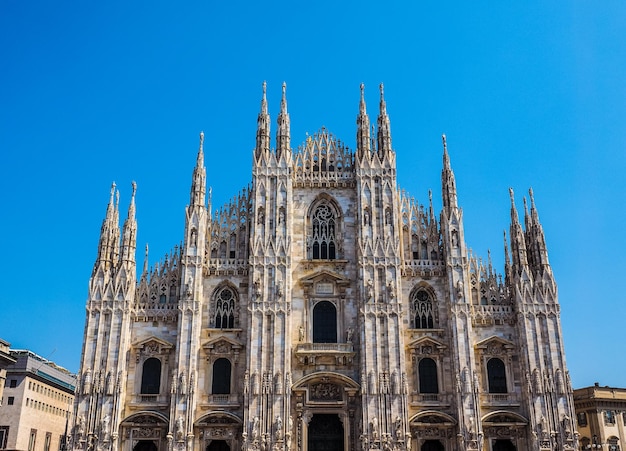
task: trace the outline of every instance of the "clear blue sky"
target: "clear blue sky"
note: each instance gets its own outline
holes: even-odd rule
[[[77,372],[82,342],[88,281],[96,255],[99,232],[113,179],[119,185],[124,216],[134,179],[137,183],[138,261],[143,261],[142,248],[149,242],[151,265],[183,239],[184,217],[200,131],[204,130],[208,185],[213,186],[213,208],[225,203],[251,181],[251,158],[263,80],[267,81],[273,133],[280,100],[281,82],[286,81],[294,147],[323,125],[354,149],[360,83],[364,81],[370,117],[376,117],[379,82],[384,83],[398,165],[398,183],[423,203],[431,189],[440,208],[441,134],[445,132],[464,213],[467,245],[484,258],[490,248],[496,268],[503,270],[502,230],[509,228],[509,185],[515,189],[518,209],[522,210],[522,197],[532,185],[559,290],[567,359],[574,387],[594,384],[626,387],[626,361],[623,357],[626,261],[624,172],[626,168],[626,5],[619,1],[445,2],[297,2],[176,2],[153,1],[59,2],[4,0],[0,4],[0,129],[2,213],[0,223],[3,257],[0,261],[0,336],[16,348],[28,348]]]

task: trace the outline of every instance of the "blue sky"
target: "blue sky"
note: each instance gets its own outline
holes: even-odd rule
[[[376,117],[379,83],[383,81],[398,164],[398,184],[424,203],[431,188],[436,206],[440,208],[441,134],[445,133],[464,213],[467,245],[484,258],[490,248],[495,266],[503,272],[502,230],[509,228],[509,186],[515,189],[518,211],[529,187],[533,188],[559,290],[567,360],[575,388],[594,384],[626,387],[626,361],[621,352],[626,304],[623,283],[626,273],[625,203],[626,135],[626,5],[622,2],[404,2],[163,2],[57,2],[5,0],[0,3],[0,136],[3,206],[0,234],[3,248],[0,335],[15,348],[28,348],[74,371],[78,371],[83,333],[87,284],[96,255],[98,238],[112,180],[121,189],[121,211],[126,212],[133,180],[137,181],[138,259],[141,265],[145,243],[150,245],[150,264],[154,264],[182,240],[184,217],[200,131],[204,131],[208,183],[213,189],[213,209],[225,203],[251,181],[251,160],[262,82],[266,80],[274,133],[282,83],[286,81],[294,147],[323,125],[354,149],[360,82],[365,83],[369,117]]]

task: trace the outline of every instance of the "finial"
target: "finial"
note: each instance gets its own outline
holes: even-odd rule
[[[429,201],[432,205],[432,199],[433,201],[432,195],[432,191],[430,188],[428,192],[429,196]]]
[[[447,151],[447,147],[446,136],[445,134],[442,134],[442,144],[443,142],[444,151]]]
[[[136,193],[137,185],[135,181],[132,181],[131,186],[132,184],[132,198],[134,198]]]
[[[384,98],[384,87],[383,83],[380,83],[379,88],[380,90],[381,100],[385,99]]]
[[[361,97],[363,100],[364,96],[364,83],[361,83],[360,86]]]
[[[113,180],[111,187],[110,196],[110,204],[113,204],[114,199],[114,195],[116,186],[116,184]]]
[[[526,197],[523,197],[523,201],[525,213],[528,214],[528,209]]]
[[[530,188],[529,189],[529,195],[531,203],[531,208],[535,209],[534,195],[532,187]]]
[[[203,131],[201,131],[199,136],[200,140],[200,147],[202,147],[204,139],[204,135]]]
[[[266,96],[266,90],[267,84],[265,80],[262,85],[263,93],[263,97],[265,100]]]
[[[514,206],[514,192],[512,186],[511,188],[510,186],[509,191],[511,202]]]
[[[282,92],[283,98],[286,94],[286,82],[284,81],[282,85]]]

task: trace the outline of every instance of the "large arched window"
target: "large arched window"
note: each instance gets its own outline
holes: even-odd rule
[[[212,394],[231,394],[231,362],[225,358],[218,358],[213,365]]]
[[[336,259],[336,218],[333,210],[329,204],[325,202],[317,206],[313,212],[311,219],[311,235],[312,259],[325,259],[332,260]]]
[[[143,367],[141,383],[141,394],[159,394],[160,390],[161,368],[161,361],[156,358],[149,358],[144,362]]]
[[[337,314],[335,306],[331,302],[323,301],[316,304],[313,310],[313,343],[337,343]]]
[[[418,367],[419,379],[419,392],[425,394],[438,394],[438,389],[437,366],[435,361],[430,358],[424,358],[419,361]]]
[[[488,383],[489,393],[507,393],[507,385],[506,380],[505,365],[503,361],[498,358],[491,358],[487,363]]]
[[[231,329],[235,327],[235,303],[236,299],[235,294],[230,287],[223,287],[215,294],[215,313],[214,320],[215,328],[220,329]]]
[[[417,329],[430,329],[434,328],[434,311],[432,298],[426,290],[421,289],[413,293],[411,301],[411,305],[413,313],[413,326]]]

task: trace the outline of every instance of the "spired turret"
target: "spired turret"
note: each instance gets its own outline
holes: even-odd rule
[[[380,95],[379,114],[377,122],[378,126],[377,132],[378,154],[379,158],[382,160],[389,155],[392,150],[391,138],[390,123],[389,117],[387,113],[386,104],[384,96],[384,87],[382,83],[379,85],[380,91]]]
[[[270,150],[270,117],[268,111],[268,107],[266,95],[266,82],[263,82],[263,92],[260,111],[258,115],[257,124],[255,155],[255,160],[259,161],[263,156],[268,157]]]
[[[280,113],[279,114],[277,120],[278,127],[276,139],[276,157],[278,161],[283,156],[288,156],[291,149],[290,146],[290,119],[287,111],[286,88],[286,83],[283,81],[282,88],[282,93]]]
[[[117,257],[119,250],[119,221],[118,202],[114,203],[114,198],[116,194],[116,185],[114,181],[111,186],[110,198],[105,217],[102,223],[99,241],[98,254],[93,271],[94,276],[97,270],[107,271],[113,268],[117,262]]]
[[[371,158],[371,147],[370,124],[369,117],[366,111],[366,106],[364,96],[364,84],[361,82],[360,89],[360,95],[359,112],[356,123],[357,123],[357,159],[361,160],[365,158]]]

